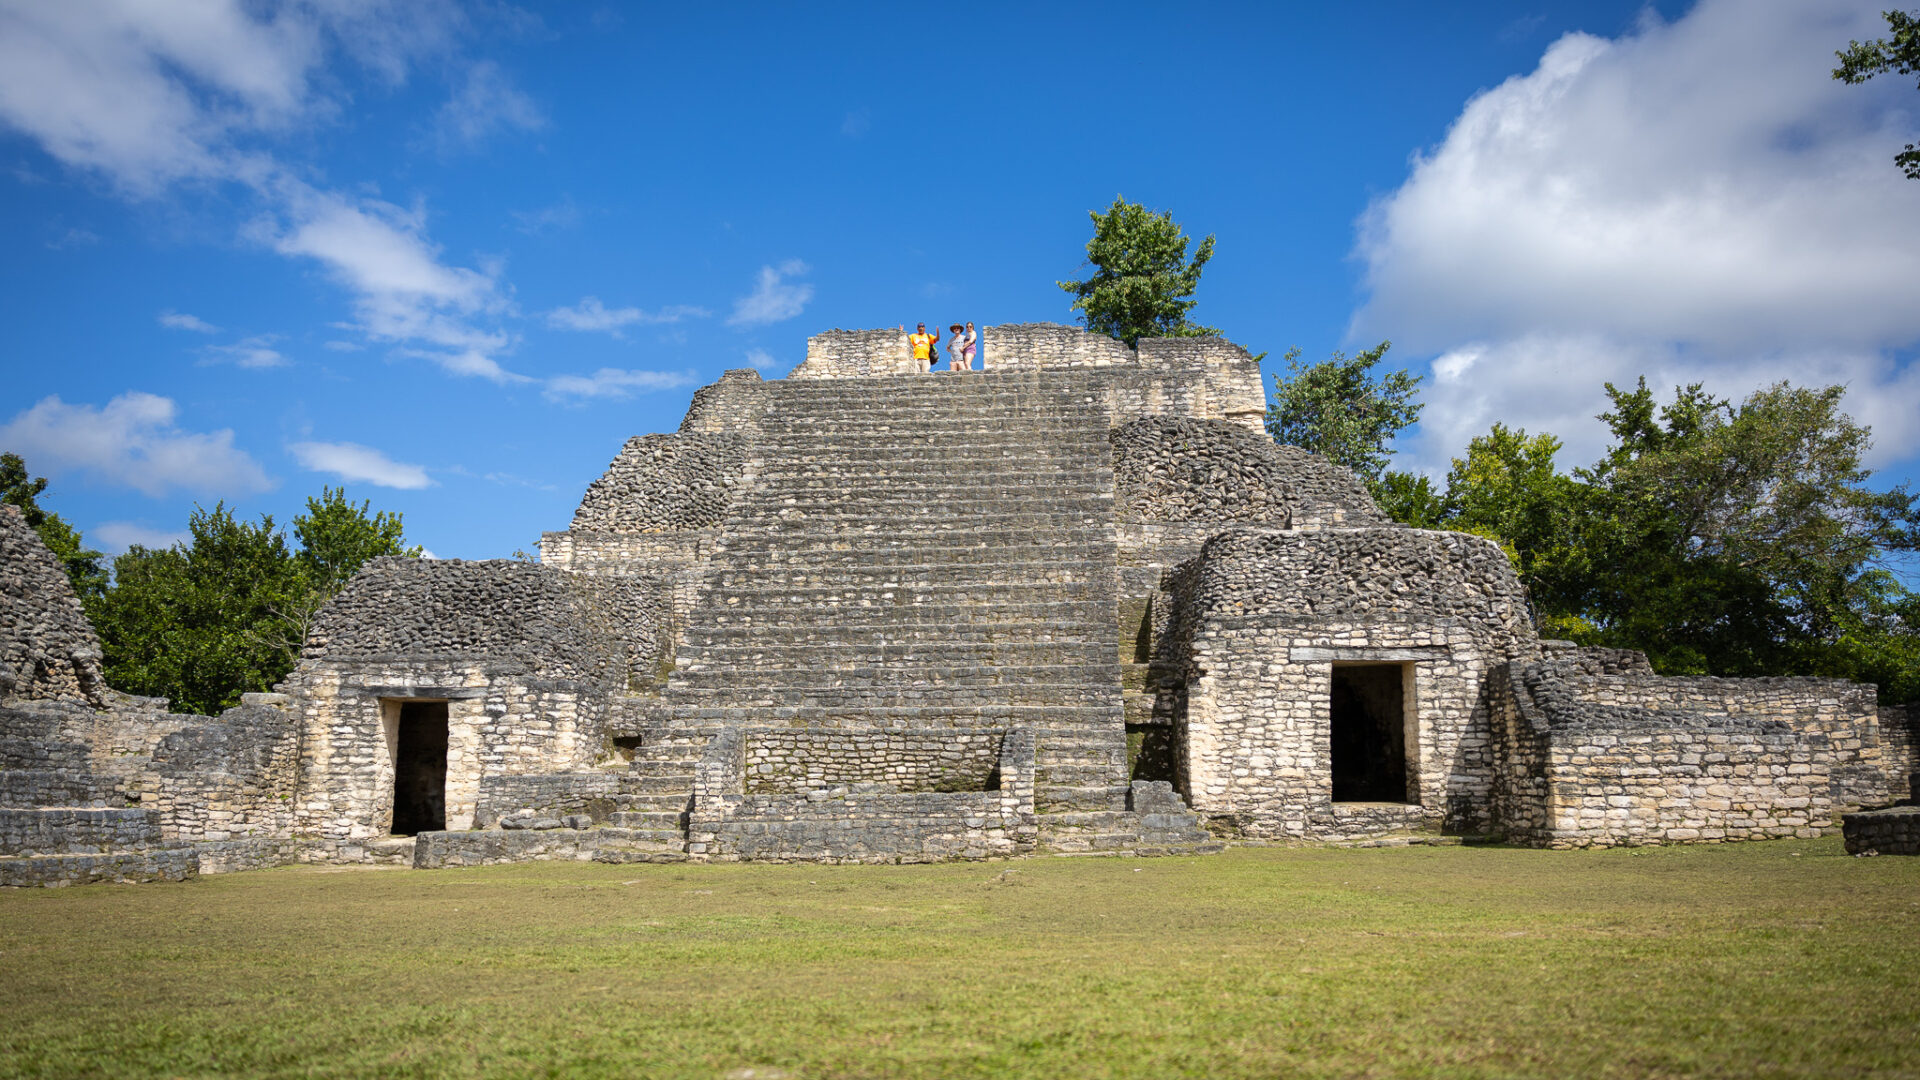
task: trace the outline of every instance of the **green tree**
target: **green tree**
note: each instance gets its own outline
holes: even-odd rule
[[[1784,382],[1754,393],[1736,407],[1693,386],[1679,388],[1672,403],[1658,407],[1642,379],[1633,391],[1606,387],[1614,409],[1603,415],[1617,440],[1604,459],[1581,474],[1593,493],[1582,540],[1593,568],[1583,600],[1604,638],[1646,649],[1666,670],[1738,675],[1817,670],[1886,682],[1895,692],[1912,693],[1874,672],[1831,670],[1848,635],[1878,630],[1911,638],[1920,628],[1900,620],[1908,599],[1889,570],[1888,559],[1920,549],[1920,509],[1904,487],[1875,492],[1861,463],[1871,433],[1840,410],[1843,387],[1795,388]]]
[[[45,544],[62,563],[75,591],[83,600],[97,595],[107,587],[107,577],[101,552],[86,549],[81,533],[56,514],[39,507],[38,500],[48,486],[48,479],[31,477],[21,456],[9,452],[0,455],[0,501],[20,508],[28,525],[33,527]]]
[[[236,703],[243,692],[265,690],[291,672],[314,616],[368,559],[383,555],[419,556],[420,548],[405,545],[401,516],[347,501],[344,491],[328,488],[292,521],[299,548],[293,549],[269,515],[256,522],[241,522],[223,505],[195,511],[189,522],[190,541],[164,550],[135,547],[114,560],[114,585],[88,607],[102,638],[108,683],[127,692],[171,698],[176,709],[212,713]]]
[[[1850,41],[1848,48],[1835,54],[1842,62],[1832,73],[1833,78],[1849,84],[1860,84],[1880,74],[1920,75],[1920,12],[1911,13],[1894,10],[1883,12],[1892,36],[1866,42]],[[1894,159],[1909,179],[1920,179],[1920,151],[1910,142]]]
[[[1089,212],[1096,231],[1087,245],[1087,261],[1096,269],[1086,280],[1058,282],[1058,286],[1075,297],[1072,305],[1089,331],[1110,335],[1134,346],[1141,337],[1217,336],[1217,329],[1188,323],[1187,314],[1197,303],[1192,299],[1203,269],[1212,256],[1215,241],[1211,234],[1201,241],[1190,260],[1187,255],[1189,240],[1168,212],[1153,213],[1118,196],[1107,213]]]
[[[238,521],[222,503],[211,510],[196,509],[189,521],[190,543],[159,550],[136,546],[114,560],[114,585],[89,610],[102,639],[108,683],[134,694],[168,697],[177,710],[212,713],[237,703],[240,693],[268,688],[291,670],[286,655],[266,638],[281,616],[304,592],[304,583],[283,535],[268,515],[253,523]]]
[[[1349,358],[1337,350],[1329,360],[1311,365],[1301,364],[1299,348],[1286,352],[1287,373],[1275,377],[1275,387],[1266,418],[1267,431],[1280,443],[1308,449],[1350,469],[1370,484],[1378,498],[1388,494],[1382,473],[1392,453],[1389,445],[1398,432],[1416,421],[1423,406],[1415,400],[1421,378],[1402,370],[1375,375],[1372,369],[1380,363],[1392,343],[1386,342]],[[1410,479],[1391,482],[1411,492],[1418,484]]]

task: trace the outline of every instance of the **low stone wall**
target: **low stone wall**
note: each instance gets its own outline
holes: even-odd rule
[[[163,738],[153,753],[152,775],[142,791],[142,806],[151,811],[168,839],[224,841],[253,836],[285,835],[293,826],[293,804],[298,782],[298,724],[278,705],[252,704],[229,709],[221,717],[183,728]]]
[[[0,809],[0,856],[92,854],[149,846],[161,842],[159,824],[149,812],[140,809],[68,808]]]
[[[1046,323],[1024,323],[983,327],[979,332],[984,370],[1029,370],[1136,365],[1140,360],[1134,350],[1121,341],[1102,334],[1092,334],[1076,327]]]
[[[1000,747],[1005,733],[999,730],[885,731],[765,729],[747,733],[744,754],[744,789],[746,794],[789,794],[845,785],[879,785],[896,792],[982,792],[996,786]]]
[[[1831,828],[1836,812],[1881,801],[1885,796],[1871,687],[1820,679],[1668,679],[1647,675],[1592,675],[1583,664],[1560,661],[1510,665],[1500,703],[1502,827],[1510,841],[1554,848],[1666,842],[1702,842],[1816,835]]]
[[[869,330],[844,330],[836,329],[808,338],[807,360],[792,370],[786,377],[792,379],[846,378],[919,374],[919,367],[912,357],[905,331],[887,329]]]
[[[689,815],[687,852],[696,859],[846,862],[917,862],[1009,856],[1031,851],[1037,834],[1034,819],[1035,775],[1034,735],[1023,728],[1003,734],[998,753],[998,791],[901,793],[888,785],[849,785],[808,790],[805,794],[748,794],[745,787],[749,734],[735,728],[715,736],[695,770],[693,809]]]
[[[1013,856],[1032,850],[1034,829],[1030,795],[1026,804],[997,792],[935,793],[902,793],[853,786],[818,790],[802,795],[742,795],[724,822],[703,840],[710,858],[841,863],[882,862],[924,862]]]
[[[190,845],[183,845],[173,848],[158,848],[129,852],[0,859],[0,887],[57,887],[102,883],[128,884],[161,881],[183,881],[196,878],[200,872],[198,857]]]
[[[616,807],[616,797],[624,791],[626,774],[618,772],[581,773],[506,775],[487,776],[481,779],[473,824],[476,829],[488,829],[499,823],[500,819],[522,813],[556,817],[583,814],[602,822]]]
[[[1920,806],[1904,806],[1843,815],[1842,824],[1845,847],[1850,855],[1920,855]]]

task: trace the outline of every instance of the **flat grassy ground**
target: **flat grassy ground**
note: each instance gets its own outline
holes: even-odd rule
[[[1920,1077],[1920,859],[1852,859],[1830,840],[1560,853],[1496,848],[1236,849],[1216,858],[1036,860],[918,867],[529,865],[440,872],[299,868],[208,878],[197,883],[0,892],[0,1076],[667,1076],[1269,1077],[1280,1076]]]

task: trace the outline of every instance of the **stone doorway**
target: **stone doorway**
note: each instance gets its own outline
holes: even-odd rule
[[[449,734],[447,701],[406,701],[399,704],[392,741],[394,784],[391,832],[396,835],[412,835],[426,831],[445,830],[446,782]]]
[[[1406,685],[1411,665],[1400,663],[1337,663],[1332,664],[1330,752],[1333,802],[1408,802]]]

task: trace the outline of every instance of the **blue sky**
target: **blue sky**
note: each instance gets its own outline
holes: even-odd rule
[[[1078,274],[1093,210],[1124,194],[1219,240],[1194,315],[1255,351],[1301,346],[1309,360],[1393,338],[1392,359],[1428,376],[1426,418],[1402,440],[1399,466],[1438,471],[1495,419],[1562,436],[1569,467],[1597,456],[1603,380],[1694,381],[1732,397],[1779,378],[1850,385],[1849,409],[1875,428],[1884,483],[1920,473],[1920,184],[1901,179],[1890,156],[1920,130],[1920,94],[1896,80],[1849,88],[1827,79],[1834,48],[1881,29],[1874,2],[1271,5],[466,5],[362,0],[283,4],[0,1],[0,317],[6,326],[0,442],[54,481],[47,502],[108,551],[177,536],[195,502],[286,519],[326,483],[405,515],[408,535],[441,556],[502,557],[567,524],[581,494],[630,434],[674,430],[693,389],[735,366],[784,374],[823,328],[1072,319],[1055,281]]]

